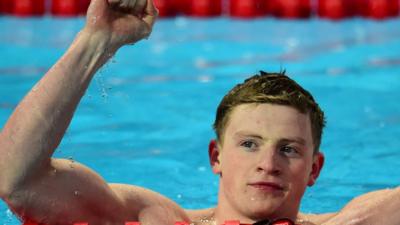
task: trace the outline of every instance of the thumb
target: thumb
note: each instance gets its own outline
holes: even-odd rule
[[[146,8],[144,14],[143,21],[147,24],[149,25],[150,29],[152,28],[158,16],[158,10],[155,5],[154,2],[154,0],[147,0],[147,3]]]

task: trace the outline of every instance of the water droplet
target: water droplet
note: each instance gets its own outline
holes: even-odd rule
[[[97,21],[97,17],[95,16],[92,17],[92,21],[95,25]]]
[[[69,165],[72,170],[74,168],[73,163],[75,162],[73,158],[71,157],[69,157],[68,160],[70,161],[70,165]]]
[[[33,92],[36,92],[39,86],[39,83],[38,83],[35,85],[34,86],[32,89]]]
[[[77,196],[80,194],[79,191],[75,190],[77,191],[74,191],[74,195]]]

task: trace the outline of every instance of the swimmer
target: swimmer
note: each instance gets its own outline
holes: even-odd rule
[[[319,150],[324,122],[323,112],[310,94],[284,74],[270,74],[262,72],[236,87],[225,96],[218,108],[215,123],[216,139],[209,143],[209,156],[212,170],[219,178],[218,202],[215,207],[199,210],[185,210],[170,199],[150,190],[126,184],[109,184],[94,171],[75,161],[72,168],[70,160],[50,158],[61,141],[77,107],[96,71],[124,45],[135,43],[149,36],[158,14],[152,0],[92,0],[87,15],[86,23],[64,55],[59,60],[43,77],[18,105],[3,128],[0,135],[0,195],[12,211],[22,219],[42,224],[71,224],[75,222],[87,222],[91,224],[122,224],[126,221],[139,221],[145,225],[170,225],[177,221],[183,221],[205,225],[221,225],[227,220],[238,220],[244,224],[251,224],[264,220],[276,220],[287,218],[300,225],[356,225],[400,225],[400,188],[375,191],[356,198],[350,202],[339,212],[316,215],[299,213],[299,207],[306,188],[315,184],[324,163],[324,156]]]

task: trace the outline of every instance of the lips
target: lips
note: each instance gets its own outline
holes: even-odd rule
[[[257,189],[265,191],[283,191],[284,189],[284,187],[278,183],[270,182],[260,181],[262,182],[255,182],[249,183],[249,187],[250,186]]]

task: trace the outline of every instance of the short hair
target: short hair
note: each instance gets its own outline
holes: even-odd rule
[[[310,118],[314,148],[314,153],[318,152],[320,147],[325,120],[324,113],[316,102],[311,94],[297,83],[286,75],[284,71],[277,73],[269,73],[262,71],[261,72],[247,79],[242,83],[237,85],[224,96],[217,109],[215,121],[213,127],[217,137],[217,141],[221,144],[223,143],[223,136],[232,111],[237,105],[252,103],[267,103],[290,106],[296,108],[300,113],[308,114]]]

